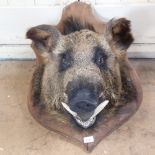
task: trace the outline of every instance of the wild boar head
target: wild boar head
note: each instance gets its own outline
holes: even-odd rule
[[[126,55],[126,51],[133,41],[133,38],[130,31],[130,22],[123,18],[115,20],[115,19],[110,20],[105,26],[105,31],[101,34],[94,32],[93,27],[89,26],[77,30],[78,23],[72,22],[72,28],[67,25],[64,35],[58,31],[55,27],[48,25],[42,25],[31,28],[27,33],[28,38],[32,39],[32,47],[40,61],[40,65],[42,69],[42,74],[40,76],[39,88],[37,83],[38,77],[34,79],[36,89],[39,89],[39,93],[38,97],[42,99],[42,103],[51,110],[62,110],[65,108],[73,117],[76,123],[85,128],[92,126],[96,120],[96,116],[104,107],[108,103],[107,107],[110,108],[116,106],[120,100],[123,91],[121,66],[124,60],[124,55]],[[37,93],[33,95],[37,95],[38,90],[36,90]]]

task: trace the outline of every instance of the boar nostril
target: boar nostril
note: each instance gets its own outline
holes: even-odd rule
[[[86,108],[87,106],[88,108],[92,106],[90,104],[86,104]]]

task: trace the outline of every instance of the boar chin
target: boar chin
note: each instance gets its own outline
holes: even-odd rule
[[[62,102],[62,106],[71,114],[77,123],[78,124],[82,127],[86,129],[87,128],[91,127],[95,122],[96,121],[96,117],[105,107],[109,102],[108,100],[103,101],[105,102],[100,103],[96,109],[94,111],[93,115],[86,121],[82,121],[80,117],[76,112],[72,111],[68,105],[66,103]]]
[[[77,124],[78,124],[82,127],[86,129],[86,128],[90,127],[94,124],[96,120],[96,116],[92,118],[90,118],[90,119],[86,121],[82,121],[82,120],[76,117],[73,118],[76,120]]]

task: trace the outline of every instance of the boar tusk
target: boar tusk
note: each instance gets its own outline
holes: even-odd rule
[[[66,110],[72,115],[75,117],[77,117],[77,113],[71,110],[69,106],[65,103],[63,102],[61,102],[61,103]]]
[[[94,113],[91,117],[90,119],[92,119],[93,118],[101,112],[109,102],[109,100],[106,100],[100,104],[94,111]]]

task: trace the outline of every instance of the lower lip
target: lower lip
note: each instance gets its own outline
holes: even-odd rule
[[[95,122],[96,121],[96,117],[95,117],[92,119],[84,122],[78,119],[79,118],[74,118],[77,123],[77,124],[86,129],[87,128],[91,127]]]

